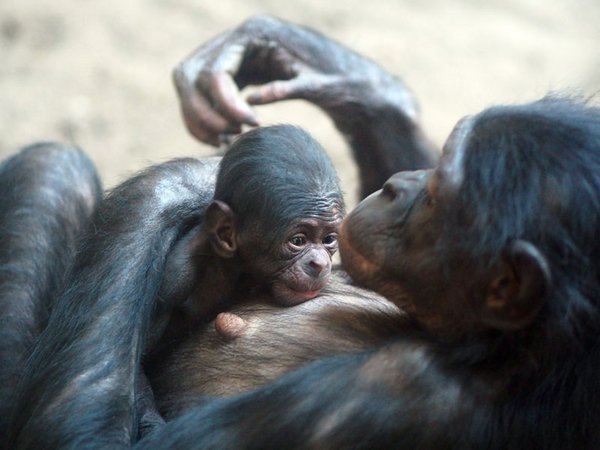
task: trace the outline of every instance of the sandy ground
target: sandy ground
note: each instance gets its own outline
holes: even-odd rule
[[[0,0],[0,158],[9,154],[22,145],[39,139],[68,140],[86,149],[96,163],[108,188],[149,163],[183,155],[212,155],[213,149],[193,140],[182,126],[169,72],[175,64],[202,41],[253,14],[268,13],[314,27],[369,56],[406,81],[420,98],[423,124],[434,141],[440,145],[458,119],[494,103],[520,102],[534,99],[553,89],[590,95],[600,90],[600,2],[596,0],[404,0],[339,1],[299,0],[287,2],[271,0],[52,0]],[[312,107],[299,101],[259,108],[258,114],[263,123],[292,122],[306,126],[328,148],[339,170],[351,203],[355,189],[355,172],[345,146],[327,119]]]

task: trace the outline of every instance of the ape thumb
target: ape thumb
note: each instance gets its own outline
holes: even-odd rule
[[[311,83],[307,83],[306,77],[300,77],[285,81],[279,80],[266,84],[258,88],[249,95],[246,100],[249,104],[254,105],[268,104],[287,99],[298,99],[305,98]]]

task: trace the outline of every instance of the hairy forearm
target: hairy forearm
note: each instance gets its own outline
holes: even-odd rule
[[[284,21],[267,17],[250,19],[244,26],[251,42],[245,60],[244,66],[238,81],[242,86],[251,83],[263,83],[272,79],[286,79],[316,71],[320,74],[313,89],[307,86],[299,96],[321,108],[333,121],[349,142],[360,171],[363,196],[381,187],[386,178],[399,171],[431,168],[437,161],[438,153],[425,136],[418,120],[418,106],[415,97],[400,79],[390,74],[375,62],[310,28],[295,26]],[[264,70],[265,67],[280,67],[280,72]],[[257,74],[263,74],[264,79],[252,78]]]
[[[212,196],[212,190],[202,191],[201,174],[191,162],[168,163],[152,169],[120,186],[101,203],[79,250],[74,266],[68,277],[68,286],[58,299],[47,328],[32,356],[28,379],[24,380],[18,412],[14,422],[15,446],[19,448],[92,448],[90,442],[97,447],[128,448],[135,436],[135,381],[148,330],[154,316],[171,305],[158,303],[158,294],[163,283],[163,272],[170,251],[187,228],[197,223],[204,203]]]
[[[348,103],[340,107],[332,116],[336,126],[345,137],[351,148],[359,169],[361,180],[361,198],[365,197],[375,190],[380,189],[385,181],[393,174],[405,170],[414,170],[431,168],[437,163],[438,152],[426,137],[411,111],[397,103],[385,103],[365,97],[363,103]]]

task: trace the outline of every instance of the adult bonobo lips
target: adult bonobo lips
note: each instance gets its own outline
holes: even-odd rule
[[[380,233],[381,224],[387,222],[378,220],[384,209],[375,204],[380,202],[381,190],[372,194],[361,202],[347,217],[342,223],[340,228],[339,247],[343,268],[359,283],[363,277],[370,278],[380,268],[380,263],[384,258],[379,253],[379,247],[375,238]],[[366,239],[365,236],[371,236],[371,239]]]

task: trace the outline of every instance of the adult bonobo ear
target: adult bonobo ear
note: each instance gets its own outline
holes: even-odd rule
[[[225,203],[215,199],[208,207],[205,213],[205,219],[206,229],[210,237],[210,241],[213,249],[218,256],[225,258],[232,258],[237,250],[236,233],[235,215],[232,209]]]
[[[502,261],[488,288],[486,298],[483,306],[481,319],[483,323],[497,329],[509,331],[517,330],[531,323],[537,315],[543,305],[546,293],[550,288],[551,277],[549,267],[545,258],[535,246],[528,242],[520,240],[516,240],[509,244],[502,256]]]

